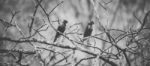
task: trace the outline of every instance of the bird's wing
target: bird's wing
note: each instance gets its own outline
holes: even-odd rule
[[[88,35],[89,29],[88,24],[87,26],[84,33],[84,37],[87,37]]]
[[[61,32],[62,34],[65,30],[65,26],[61,25],[63,26],[59,26],[57,30]]]
[[[90,36],[93,30],[90,26],[89,28],[89,25],[88,25],[84,33],[84,37]]]

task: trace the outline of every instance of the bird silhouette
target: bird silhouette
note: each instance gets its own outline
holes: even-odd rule
[[[84,37],[92,36],[91,35],[93,30],[92,26],[94,23],[92,20],[89,24],[88,22],[88,26],[87,24],[84,34],[83,38]]]
[[[63,34],[66,28],[66,24],[69,22],[66,20],[64,20],[62,25],[58,26],[56,34],[53,42],[54,42],[58,39],[56,38],[59,38],[62,32]],[[60,32],[61,32],[61,33],[60,34]]]

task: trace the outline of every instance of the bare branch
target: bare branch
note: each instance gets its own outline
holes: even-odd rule
[[[87,58],[84,58],[79,61],[74,65],[77,66],[82,62],[82,61],[92,59],[97,58],[95,57],[91,57]]]
[[[32,27],[34,22],[34,18],[36,15],[39,5],[38,3],[35,7],[34,14],[33,12],[33,17],[31,21],[31,23],[29,27],[29,33],[31,33]],[[40,0],[39,3],[40,3],[44,0]]]

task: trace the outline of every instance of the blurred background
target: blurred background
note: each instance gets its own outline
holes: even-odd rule
[[[115,54],[120,54],[118,50],[109,43],[108,43],[99,39],[110,40],[106,33],[108,32],[113,38],[116,38],[125,33],[126,34],[131,32],[138,31],[142,26],[148,29],[150,24],[148,11],[150,10],[150,0],[0,0],[0,37],[6,37],[15,40],[39,40],[58,45],[66,46],[75,47],[92,52],[107,59],[115,63],[119,66],[149,66],[149,60],[145,60],[145,58],[149,58],[149,44],[149,38],[142,40],[142,47],[133,49],[141,49],[143,50],[137,50],[137,52],[144,52],[136,55],[129,52],[127,52],[127,59],[125,54],[119,55],[117,59],[113,59],[108,56]],[[90,57],[92,56],[87,54],[89,53],[85,53],[80,50],[76,50],[76,51],[65,48],[60,48],[52,45],[48,45],[40,43],[28,42],[22,42],[20,43],[8,41],[2,41],[6,39],[0,39],[0,49],[5,49],[6,52],[0,51],[0,66],[57,66],[76,66],[74,65],[83,66],[114,66],[108,62],[101,59],[96,58],[94,59],[90,59],[86,61],[82,61],[79,65],[77,64],[80,60],[84,58]],[[63,36],[59,37],[56,43],[53,42],[56,32],[57,27],[62,24],[63,20],[67,20],[68,21],[64,35],[68,37],[69,39]],[[90,21],[94,21],[93,30],[91,36],[87,41],[81,41],[84,39],[83,35],[87,25]],[[125,49],[130,49],[125,45],[129,42],[131,36],[129,36],[120,40],[116,43],[120,48]],[[149,29],[141,33],[136,35],[137,36],[133,38],[145,37],[149,37]],[[102,52],[92,47],[96,47],[102,50],[106,50],[106,53],[101,55]],[[36,52],[30,55],[23,53],[27,51]],[[83,46],[79,43],[84,44],[92,46],[91,47]],[[130,44],[133,46],[138,46],[134,42]],[[116,29],[112,32],[111,29]],[[48,14],[50,15],[46,15],[45,12]],[[144,50],[143,48],[148,48]],[[147,13],[147,17],[145,16]],[[117,39],[113,39],[116,40],[117,42]],[[19,63],[17,61],[18,59]]]

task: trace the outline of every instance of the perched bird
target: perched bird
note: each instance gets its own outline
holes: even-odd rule
[[[88,22],[88,26],[87,24],[84,34],[83,38],[84,37],[92,36],[91,35],[93,30],[92,26],[94,23],[92,20],[89,24]]]
[[[62,25],[58,26],[56,34],[53,42],[55,42],[56,41],[59,36],[60,38],[60,36],[62,32],[63,34],[66,28],[66,24],[69,22],[66,20],[64,20]],[[60,33],[60,32],[61,32],[61,33]]]

